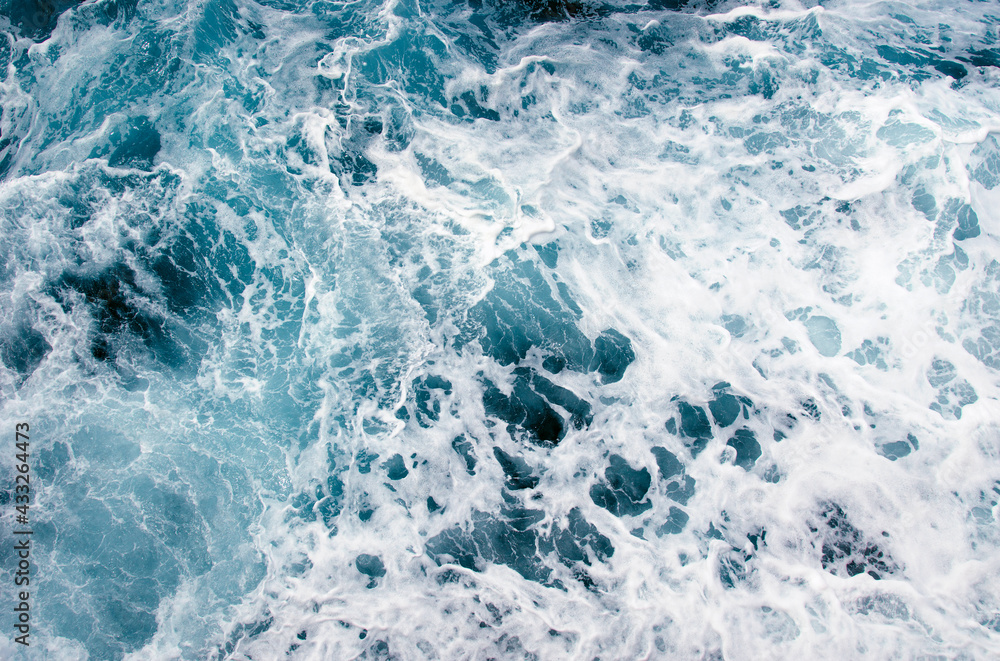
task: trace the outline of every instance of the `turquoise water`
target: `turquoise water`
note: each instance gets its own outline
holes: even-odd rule
[[[0,657],[32,659],[989,659],[1000,655],[1000,249],[1000,6],[991,2],[580,2],[247,0],[0,0],[0,422],[12,438],[15,422],[31,422],[35,583],[30,648],[16,644],[10,607],[0,619]],[[13,586],[14,441],[2,464],[0,581]]]

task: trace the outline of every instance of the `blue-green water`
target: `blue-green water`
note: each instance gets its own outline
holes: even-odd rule
[[[32,659],[989,659],[1000,655],[1000,249],[1000,6],[993,2],[590,2],[243,0],[0,0],[0,421],[3,425],[0,657]],[[33,570],[31,647],[14,642],[15,422],[31,423]]]

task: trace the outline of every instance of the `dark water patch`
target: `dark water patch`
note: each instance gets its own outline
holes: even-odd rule
[[[327,477],[325,492],[322,485],[317,485],[315,491],[315,499],[310,502],[307,502],[311,516],[310,520],[314,520],[317,514],[328,529],[337,532],[336,520],[343,510],[344,484],[338,475],[334,474]]]
[[[722,4],[722,0],[636,0],[632,2],[617,0],[519,0],[512,2],[501,0],[467,0],[460,5],[467,5],[473,12],[470,22],[480,30],[485,41],[494,45],[499,37],[521,27],[529,28],[540,23],[563,22],[578,22],[591,23],[614,14],[632,14],[649,11],[683,11],[710,10]]]
[[[686,505],[687,503],[694,494],[696,482],[694,478],[688,475],[681,475],[669,481],[664,488],[664,492],[667,497],[682,505]]]
[[[289,499],[290,511],[290,516],[300,519],[307,522],[312,522],[316,520],[316,512],[315,507],[317,500],[307,492],[300,492],[295,494]],[[321,497],[321,489],[319,494]]]
[[[366,576],[370,577],[367,586],[370,589],[376,587],[378,578],[385,576],[386,572],[383,562],[379,556],[366,554],[359,554],[355,560],[355,565],[358,572]]]
[[[362,186],[374,180],[378,172],[378,167],[361,152],[357,151],[345,150],[341,155],[331,161],[330,169],[332,173],[341,177],[353,186]]]
[[[149,264],[151,272],[157,277],[168,306],[172,312],[179,314],[190,314],[193,308],[202,302],[210,291],[203,278],[199,276],[198,249],[188,236],[180,236],[173,243],[168,250],[153,257]]]
[[[985,48],[981,49],[973,49],[968,51],[967,55],[957,57],[957,59],[977,67],[1000,67],[1000,49],[992,48]]]
[[[568,389],[558,386],[535,371],[528,368],[516,368],[513,372],[517,378],[524,378],[529,384],[532,389],[547,400],[551,404],[561,407],[570,414],[570,421],[574,429],[580,430],[590,425],[593,420],[590,404]]]
[[[801,230],[805,227],[808,227],[816,222],[820,215],[817,210],[811,210],[809,206],[799,205],[794,207],[780,211],[779,213],[785,220],[786,224],[795,230]]]
[[[749,471],[761,456],[761,447],[752,431],[748,429],[743,428],[735,431],[734,434],[727,443],[728,447],[733,447],[736,451],[735,465]]]
[[[135,15],[139,0],[106,0],[105,2],[99,3],[104,14],[110,21],[131,19]]]
[[[656,446],[650,449],[657,463],[660,478],[667,479],[684,472],[684,466],[676,456],[665,448]]]
[[[356,455],[356,463],[359,474],[369,474],[371,470],[371,464],[381,455],[363,448]]]
[[[9,368],[16,371],[21,381],[27,378],[34,372],[51,350],[51,346],[42,334],[33,327],[23,322],[0,330],[0,361]]]
[[[74,307],[79,299],[75,294],[83,297],[97,326],[97,333],[91,337],[90,353],[96,360],[113,361],[120,350],[127,344],[129,336],[137,338],[147,347],[158,361],[170,367],[180,367],[189,359],[188,351],[175,341],[167,327],[166,319],[156,311],[156,305],[137,287],[134,270],[120,262],[96,274],[67,272],[51,285],[51,293],[67,312]]]
[[[529,350],[536,348],[542,352],[545,368],[554,374],[565,368],[579,372],[596,372],[604,383],[612,383],[620,380],[635,357],[630,340],[615,329],[605,330],[592,342],[576,325],[583,314],[563,284],[552,274],[553,281],[548,280],[534,260],[521,259],[512,250],[493,264],[494,288],[469,311],[460,336],[456,340],[456,348],[460,349],[471,341],[478,340],[484,352],[502,365],[516,365],[525,358]],[[543,265],[547,259],[555,265],[556,253],[539,250]]]
[[[591,229],[591,235],[596,239],[602,239],[607,237],[611,232],[613,228],[613,222],[608,219],[603,219],[599,220],[592,220],[590,225]]]
[[[877,580],[900,571],[899,567],[886,552],[851,524],[844,510],[835,503],[826,503],[820,513],[820,524],[816,526],[809,525],[810,531],[815,534],[821,549],[821,562],[824,569],[836,575],[850,577],[865,573]],[[888,537],[887,533],[882,532],[882,537]]]
[[[473,448],[473,444],[463,435],[458,436],[452,440],[451,446],[463,459],[465,463],[466,469],[469,475],[474,475],[477,462]]]
[[[426,552],[439,566],[453,563],[474,571],[483,571],[488,564],[501,564],[509,567],[527,579],[558,588],[562,583],[551,579],[553,569],[544,563],[549,555],[565,566],[575,568],[574,577],[589,587],[593,587],[593,580],[580,566],[588,566],[595,561],[603,562],[612,556],[615,550],[609,539],[584,518],[579,508],[574,508],[568,513],[565,527],[559,523],[553,524],[549,535],[539,531],[536,525],[546,517],[543,511],[521,507],[516,499],[505,495],[505,503],[498,516],[476,511],[471,518],[471,531],[465,531],[458,527],[444,531],[427,542]]]
[[[882,443],[876,447],[877,451],[883,456],[892,461],[895,461],[910,455],[913,452],[919,449],[919,443],[917,437],[910,433],[905,440]]]
[[[651,477],[647,468],[633,469],[625,459],[613,453],[609,458],[610,464],[605,470],[605,482],[593,485],[590,490],[590,496],[594,503],[617,516],[635,516],[651,508],[652,504],[648,499],[644,499],[651,485]]]
[[[468,5],[475,10],[481,23],[486,16],[490,22],[502,29],[516,26],[526,23],[558,22],[601,17],[611,12],[614,8],[602,2],[583,0],[518,0],[514,2],[505,2],[501,0],[468,0]]]
[[[391,652],[388,641],[384,640],[375,640],[361,655],[357,657],[358,661],[392,661],[396,658]]]
[[[693,494],[696,482],[694,478],[685,474],[684,466],[676,456],[665,448],[654,446],[651,450],[657,463],[659,476],[665,481],[664,494],[669,498],[685,506]]]
[[[734,395],[727,393],[719,393],[709,404],[709,409],[717,425],[721,427],[727,427],[735,422],[741,411],[740,401]]]
[[[917,188],[914,193],[911,199],[911,203],[914,208],[925,216],[929,220],[933,220],[937,213],[936,198],[932,195],[928,193],[922,188]]]
[[[439,565],[454,563],[474,571],[483,571],[487,564],[500,564],[508,566],[526,579],[542,583],[547,582],[552,570],[543,564],[540,555],[550,543],[533,527],[544,518],[544,512],[507,504],[497,516],[474,511],[471,521],[471,531],[465,531],[457,527],[443,532],[428,541],[426,547],[428,555]]]
[[[749,419],[749,413],[753,406],[752,402],[748,397],[734,395],[728,391],[730,384],[721,382],[712,387],[716,397],[709,404],[709,409],[717,425],[724,428],[733,424],[740,415],[745,419]]]
[[[539,478],[528,464],[522,457],[509,455],[498,447],[494,447],[493,452],[506,477],[506,484],[511,490],[532,489],[538,485]]]
[[[565,421],[550,405],[546,400],[531,387],[532,372],[516,373],[511,395],[507,396],[489,380],[484,378],[485,391],[483,397],[483,403],[487,415],[494,416],[507,423],[507,430],[511,437],[518,441],[528,441],[542,445],[556,445],[565,435]]]
[[[467,342],[478,339],[485,353],[504,366],[519,363],[531,348],[538,347],[546,354],[560,357],[567,367],[581,371],[594,357],[591,343],[576,326],[579,316],[562,300],[533,261],[518,259],[515,253],[509,252],[496,263],[494,288],[470,310],[463,334],[456,343],[459,350]]]
[[[803,413],[809,418],[817,422],[821,420],[822,414],[816,401],[812,398],[808,398],[799,403]],[[794,419],[793,415],[791,419]]]
[[[134,261],[135,269],[121,264],[110,267],[107,274],[90,278],[103,283],[98,286],[109,290],[106,298],[111,308],[118,308],[122,298],[147,301],[147,307],[162,308],[194,325],[215,325],[216,305],[227,303],[234,307],[242,306],[244,289],[253,281],[256,264],[243,242],[232,233],[218,227],[215,209],[198,203],[190,203],[184,210],[184,230],[163,238],[163,226],[156,220],[140,214],[126,220],[141,238],[137,241],[126,241],[122,247]],[[144,193],[157,188],[158,182],[173,187],[174,181],[161,182],[161,176],[108,178],[103,185],[120,189],[121,194],[135,194],[137,189]],[[100,211],[85,200],[67,198],[62,204],[68,205],[80,222],[85,224]],[[295,284],[284,281],[279,274],[271,273],[271,282],[279,293]],[[155,283],[147,289],[136,288],[139,270],[144,272],[144,281]],[[152,196],[151,202],[167,205],[171,202]],[[68,275],[79,280],[85,276]],[[117,295],[112,292],[116,287],[120,290]],[[160,324],[166,321],[160,314]],[[117,286],[109,280],[118,280]]]
[[[441,395],[451,395],[453,385],[447,380],[441,377],[433,375],[427,375],[413,381],[412,388],[414,394],[416,417],[417,422],[423,427],[430,427],[432,422],[439,422],[441,411]]]
[[[385,462],[381,466],[386,472],[388,479],[395,481],[400,480],[406,477],[409,473],[402,456],[398,453],[393,455]]]
[[[118,168],[133,168],[148,171],[152,170],[154,160],[161,148],[161,135],[146,116],[139,116],[131,118],[112,129],[105,144],[93,149],[89,158],[107,158],[109,167]]]
[[[711,425],[704,409],[681,400],[678,403],[678,410],[680,417],[679,429],[673,417],[666,423],[669,431],[672,421],[675,429],[677,429],[685,444],[691,452],[693,457],[703,451],[713,436]]]
[[[0,4],[0,15],[9,19],[14,27],[24,36],[36,42],[46,41],[56,27],[59,17],[65,12],[82,4],[85,0],[3,0]],[[115,7],[118,3],[107,3]]]
[[[977,237],[981,234],[978,216],[972,207],[968,204],[960,202],[960,206],[956,216],[957,226],[953,234],[954,241],[961,241]]]
[[[602,382],[606,384],[616,382],[621,380],[628,366],[636,359],[630,340],[615,329],[610,329],[601,333],[594,342],[594,356],[590,368],[600,373]]]
[[[418,152],[414,152],[414,157],[425,181],[433,185],[445,187],[449,186],[456,182],[448,172],[447,168],[432,157],[426,156]]]
[[[754,41],[766,41],[774,37],[777,31],[777,26],[775,22],[769,21],[763,21],[758,17],[751,15],[744,15],[723,24],[725,33],[744,37],[749,40]]]
[[[553,537],[558,554],[562,562],[568,565],[578,562],[588,565],[594,560],[604,561],[614,555],[614,548],[608,538],[600,533],[596,527],[585,519],[579,508],[574,508],[568,513],[566,529],[555,525]]]
[[[549,269],[556,269],[558,264],[559,250],[559,244],[555,242],[551,242],[543,245],[534,244],[532,246],[544,264]]]
[[[679,508],[671,506],[666,521],[655,530],[657,537],[673,534],[678,534],[684,530],[689,520],[689,515]]]
[[[472,91],[467,91],[452,100],[450,107],[451,112],[458,117],[467,118],[470,120],[481,119],[485,119],[491,121],[500,121],[501,117],[496,110],[480,105],[476,94]],[[485,103],[488,98],[488,89],[481,86],[479,95],[483,98]]]
[[[943,75],[959,80],[968,75],[968,71],[965,66],[957,62],[941,58],[936,55],[921,49],[907,49],[884,45],[874,47],[879,56],[884,60],[903,69],[908,70],[910,76],[916,80],[924,79],[931,76],[927,69],[932,69]]]

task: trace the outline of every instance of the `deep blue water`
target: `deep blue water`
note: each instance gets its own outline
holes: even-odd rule
[[[397,0],[0,0],[0,421],[3,425],[0,658],[73,660],[248,659],[990,659],[1000,655],[1000,11],[996,2],[813,2]],[[30,649],[16,644],[10,600],[14,575],[14,423],[32,424],[33,621]]]

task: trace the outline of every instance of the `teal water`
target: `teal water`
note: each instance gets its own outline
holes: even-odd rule
[[[988,659],[1000,655],[1000,249],[1000,7],[993,2],[682,2],[215,0],[0,0],[0,422],[31,422],[35,583],[31,648],[16,644],[10,607],[0,619],[0,657],[32,659]],[[14,450],[2,464],[0,582],[13,586]]]

